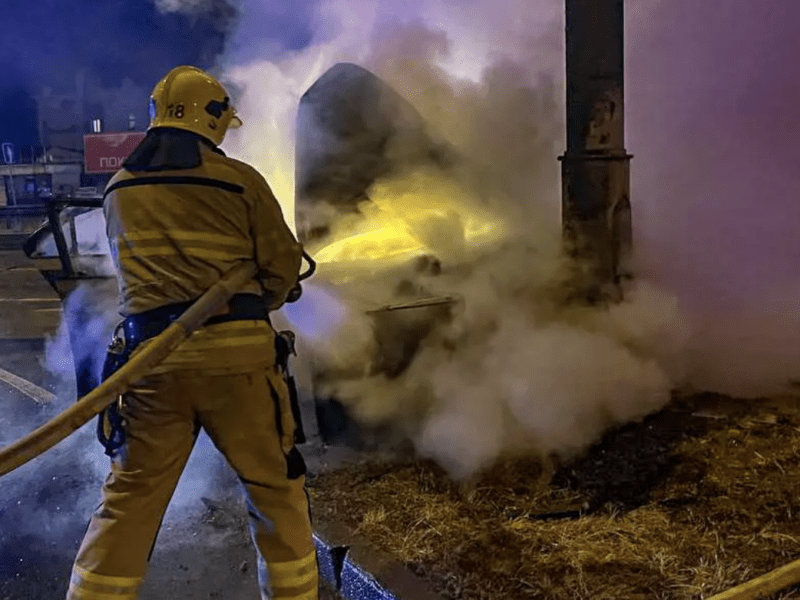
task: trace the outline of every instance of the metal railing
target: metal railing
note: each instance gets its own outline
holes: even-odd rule
[[[93,209],[102,208],[103,203],[102,198],[88,198],[58,197],[50,200],[44,204],[37,207],[43,211],[42,217],[46,217],[46,222],[29,235],[22,246],[23,252],[32,259],[39,243],[47,234],[52,234],[62,269],[62,277],[72,278],[76,275],[69,248],[60,219],[62,211],[68,208],[82,208]],[[2,208],[17,210],[24,207],[15,206]]]
[[[31,204],[25,204],[0,206],[0,220],[7,220],[23,218],[40,217],[44,218],[47,213],[47,207],[46,203],[33,203]]]

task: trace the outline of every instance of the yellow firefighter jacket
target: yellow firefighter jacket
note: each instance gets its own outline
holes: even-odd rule
[[[259,277],[243,288],[239,293],[267,294],[271,311],[280,307],[297,281],[301,263],[302,249],[285,222],[281,209],[266,180],[253,168],[201,144],[202,164],[197,168],[149,172],[120,170],[108,184],[104,204],[108,238],[117,272],[120,294],[120,314],[126,316],[170,304],[196,299],[239,261],[255,261],[260,269]],[[274,330],[264,321],[236,321],[201,328],[164,363],[165,368],[209,366],[225,367],[274,360]]]

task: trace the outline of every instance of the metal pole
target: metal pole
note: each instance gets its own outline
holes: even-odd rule
[[[630,276],[627,263],[632,249],[632,234],[629,169],[631,156],[626,151],[624,141],[624,0],[565,0],[566,16],[566,72],[567,146],[565,154],[559,158],[562,165],[562,224],[566,249],[583,268],[578,286],[590,301],[610,296],[619,297],[619,281]]]
[[[61,224],[60,217],[60,213],[64,206],[50,199],[47,204],[47,217],[56,246],[62,266],[63,276],[71,279],[75,274],[69,251]]]

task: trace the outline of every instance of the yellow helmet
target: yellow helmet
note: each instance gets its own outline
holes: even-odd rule
[[[206,138],[218,146],[222,141],[228,128],[238,128],[242,123],[230,103],[229,95],[223,86],[214,78],[199,68],[188,66],[180,66],[171,70],[154,88],[150,100],[150,129],[158,127],[173,127],[193,132]]]

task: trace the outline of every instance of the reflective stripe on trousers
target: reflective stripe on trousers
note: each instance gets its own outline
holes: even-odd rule
[[[261,586],[262,600],[271,600],[275,599],[288,600],[316,600],[318,592],[318,569],[316,552],[312,552],[304,558],[292,561],[267,563],[261,555],[259,559],[258,577]]]
[[[142,581],[142,577],[118,577],[106,576],[92,573],[76,565],[73,569],[69,590],[68,597],[84,600],[136,600],[139,586]]]

